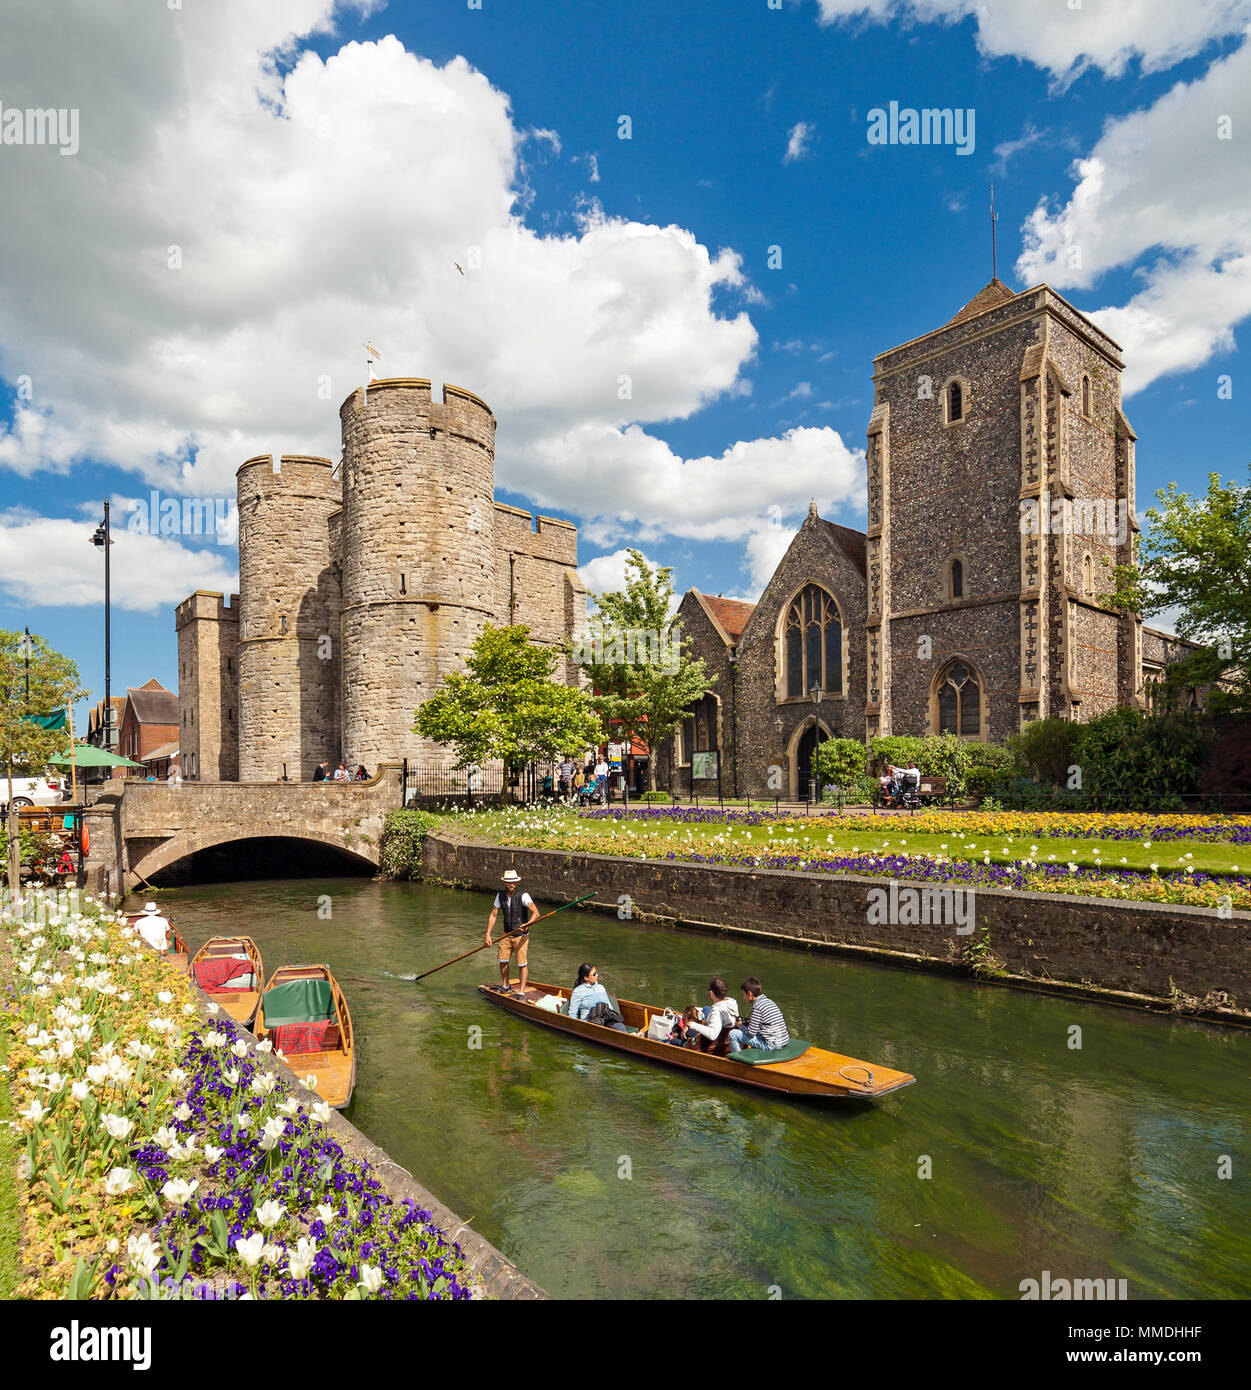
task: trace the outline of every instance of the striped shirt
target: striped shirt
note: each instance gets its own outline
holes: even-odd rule
[[[755,999],[746,1029],[749,1036],[759,1034],[770,1048],[781,1048],[791,1040],[781,1011],[775,1003],[762,993]]]

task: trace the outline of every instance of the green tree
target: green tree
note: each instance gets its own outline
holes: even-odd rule
[[[1223,482],[1219,474],[1209,473],[1207,494],[1192,497],[1173,483],[1156,493],[1160,506],[1147,509],[1149,527],[1139,549],[1137,566],[1117,567],[1112,571],[1115,591],[1104,600],[1126,611],[1157,613],[1170,608],[1178,609],[1178,635],[1201,644],[1204,649],[1170,666],[1163,683],[1164,703],[1176,705],[1182,693],[1224,678],[1230,688],[1212,690],[1208,708],[1251,708],[1251,567],[1251,486]]]
[[[468,673],[446,675],[437,693],[417,710],[414,731],[424,738],[455,748],[458,768],[497,758],[515,766],[538,760],[550,760],[571,749],[579,749],[596,740],[600,726],[584,692],[555,682],[555,674],[561,656],[557,649],[531,644],[527,625],[496,627],[488,623],[475,641],[467,663]]]
[[[20,890],[20,855],[18,823],[14,806],[13,777],[38,774],[51,759],[65,752],[69,741],[65,729],[49,729],[34,721],[30,716],[55,714],[85,696],[75,663],[49,646],[42,637],[32,635],[28,653],[24,633],[0,629],[0,754],[9,808],[7,832],[7,868],[10,891],[16,896]]]
[[[689,659],[690,639],[684,639],[673,623],[672,567],[651,567],[638,549],[628,549],[625,590],[599,595],[586,639],[571,644],[569,651],[592,685],[591,703],[601,718],[605,732],[645,742],[649,749],[649,788],[655,789],[657,748],[678,728],[693,706],[716,683],[702,659]]]

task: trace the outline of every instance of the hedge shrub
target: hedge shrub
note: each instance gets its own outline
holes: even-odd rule
[[[439,821],[433,814],[415,809],[400,809],[389,813],[384,823],[380,848],[380,863],[383,876],[392,879],[415,879],[421,876],[423,842],[426,835]]]

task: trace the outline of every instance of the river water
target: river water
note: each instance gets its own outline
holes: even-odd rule
[[[807,953],[617,921],[573,910],[537,927],[530,951],[534,979],[572,983],[578,962],[592,959],[612,992],[652,1003],[705,1002],[707,977],[758,975],[785,1013],[793,1036],[916,1074],[917,1083],[875,1104],[824,1104],[770,1099],[630,1059],[518,1020],[486,1002],[473,987],[496,976],[490,950],[417,983],[408,978],[480,943],[490,898],[478,892],[338,878],[216,884],[172,889],[161,900],[193,951],[210,935],[246,931],[259,943],[267,974],[282,963],[327,962],[347,993],[359,1043],[358,1083],[347,1117],[554,1296],[585,1298],[1018,1298],[1024,1278],[1126,1278],[1130,1297],[1251,1297],[1246,1231],[1251,1230],[1249,1037],[1208,1026]]]

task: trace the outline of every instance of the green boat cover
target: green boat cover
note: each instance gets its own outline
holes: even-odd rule
[[[308,978],[290,981],[276,986],[263,995],[263,1021],[266,1028],[289,1024],[319,1021],[334,1017],[333,995],[330,983],[326,979]]]
[[[727,1059],[754,1065],[776,1063],[793,1060],[805,1054],[811,1047],[810,1042],[793,1039],[782,1047],[775,1049],[747,1048],[735,1053],[730,1053]]]

